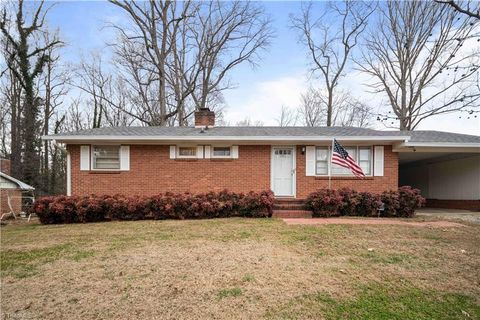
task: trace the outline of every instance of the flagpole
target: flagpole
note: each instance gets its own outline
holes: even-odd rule
[[[331,189],[331,172],[333,152],[334,140],[334,138],[332,138],[332,143],[330,153],[330,159],[329,164],[327,170],[328,168],[329,180],[328,185],[328,189]]]

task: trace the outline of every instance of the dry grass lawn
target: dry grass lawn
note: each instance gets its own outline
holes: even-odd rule
[[[3,319],[306,319],[480,319],[480,224],[451,228],[431,228],[406,226],[370,225],[287,226],[283,221],[274,219],[219,219],[198,221],[147,221],[45,226],[37,224],[10,225],[1,228],[1,310]]]

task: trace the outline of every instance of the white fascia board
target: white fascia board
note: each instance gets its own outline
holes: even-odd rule
[[[451,152],[458,153],[462,152],[473,153],[480,153],[480,143],[443,143],[439,142],[435,143],[429,142],[410,142],[408,143],[404,143],[398,144],[393,146],[393,152]]]
[[[311,142],[332,141],[333,137],[331,136],[200,136],[202,135],[194,136],[127,136],[103,135],[97,136],[93,135],[89,136],[63,136],[59,135],[57,136],[43,136],[42,140],[55,140],[59,142],[99,141],[123,141],[127,142],[144,141],[158,142],[175,141],[235,141],[258,142],[269,141],[267,142],[284,141]],[[339,141],[387,141],[391,142],[396,141],[408,142],[409,136],[336,136],[335,138]]]
[[[465,143],[445,142],[406,142],[402,144],[402,146],[409,147],[448,147],[453,148],[457,147],[460,148],[469,147],[476,148],[480,148],[480,143]]]

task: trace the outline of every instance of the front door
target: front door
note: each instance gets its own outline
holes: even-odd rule
[[[295,192],[295,147],[272,147],[272,189],[276,197],[277,196],[294,196]]]

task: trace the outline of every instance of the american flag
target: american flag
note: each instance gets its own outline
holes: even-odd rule
[[[365,177],[365,176],[361,168],[342,146],[334,139],[334,145],[332,155],[332,163],[334,163],[343,167],[348,168],[349,168],[356,177]]]

